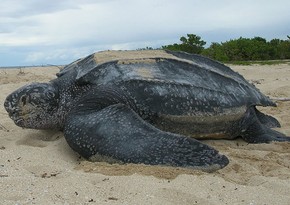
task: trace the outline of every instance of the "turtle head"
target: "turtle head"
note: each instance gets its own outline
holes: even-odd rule
[[[37,129],[54,129],[59,127],[59,121],[57,116],[57,112],[59,104],[59,95],[57,87],[50,83],[33,83],[28,85],[27,85],[20,88],[9,95],[7,97],[5,101],[4,106],[10,117],[15,123],[17,125],[21,127]]]

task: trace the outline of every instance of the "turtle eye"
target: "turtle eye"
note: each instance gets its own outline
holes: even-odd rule
[[[27,102],[27,96],[23,95],[21,98],[22,105],[25,106]]]
[[[47,97],[50,98],[54,98],[55,97],[55,93],[51,91],[47,91],[46,94]]]

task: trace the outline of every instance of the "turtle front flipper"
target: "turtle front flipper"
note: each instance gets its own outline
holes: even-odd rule
[[[95,156],[103,156],[104,159],[112,159],[126,163],[141,163],[153,165],[162,165],[186,167],[204,170],[209,172],[225,167],[229,162],[225,155],[221,155],[214,149],[193,139],[183,136],[162,131],[154,127],[145,121],[131,109],[122,104],[114,104],[99,111],[85,110],[77,110],[68,115],[64,130],[64,134],[67,141],[71,148],[87,159],[94,159]]]

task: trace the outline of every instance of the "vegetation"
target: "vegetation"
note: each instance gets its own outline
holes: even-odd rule
[[[200,39],[202,38],[194,34],[187,34],[187,38],[183,36],[180,38],[181,44],[174,43],[176,44],[163,46],[162,45],[162,49],[164,49],[176,51],[184,51],[190,53],[195,53],[200,54],[204,49],[204,45],[207,43],[204,41]]]
[[[184,51],[190,53],[200,54],[223,62],[242,62],[247,61],[251,62],[254,61],[256,62],[261,61],[270,60],[268,64],[274,64],[282,61],[271,61],[274,60],[279,60],[290,59],[290,36],[287,36],[287,40],[275,39],[268,41],[264,38],[260,37],[248,38],[244,38],[242,37],[224,42],[219,43],[215,42],[211,44],[208,48],[205,48],[206,43],[201,37],[194,34],[187,34],[187,37],[182,36],[180,39],[180,43],[176,43],[171,45],[165,45],[160,48],[177,51]],[[146,49],[152,49],[151,47]]]

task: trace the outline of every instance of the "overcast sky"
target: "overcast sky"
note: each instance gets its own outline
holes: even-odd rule
[[[284,0],[187,0],[57,0],[0,0],[0,66],[61,64],[65,64],[96,51],[112,49],[135,49],[148,46],[153,47],[179,42],[180,37],[189,33],[198,34],[209,46],[211,42],[221,42],[241,37],[250,37],[260,36],[269,40],[274,38],[285,39],[290,35],[290,0]]]

